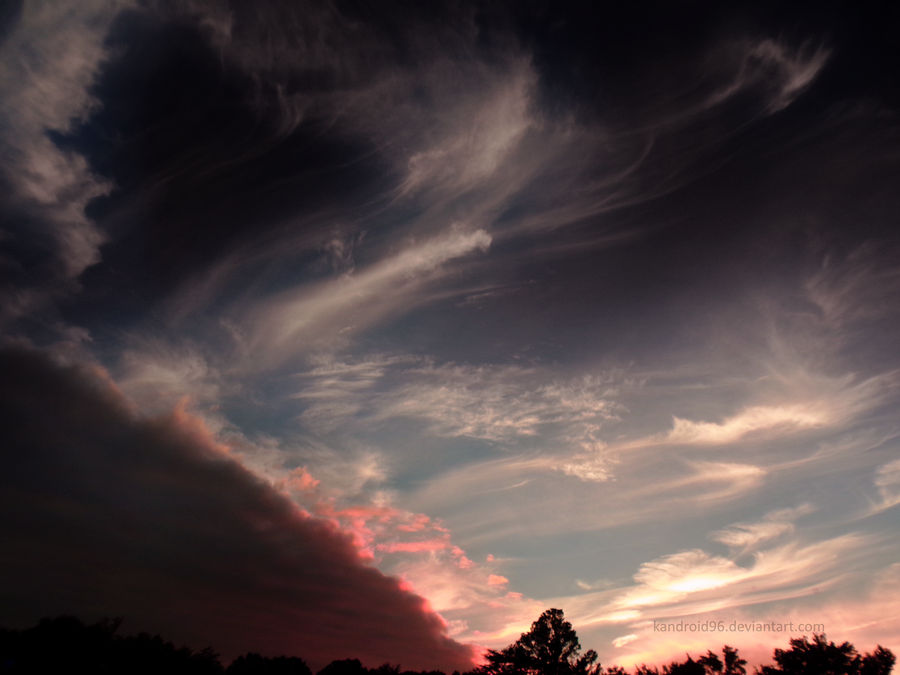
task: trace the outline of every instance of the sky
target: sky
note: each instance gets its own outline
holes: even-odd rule
[[[514,641],[545,608],[559,607],[604,665],[659,662],[731,643],[756,664],[793,638],[818,631],[867,651],[879,644],[900,652],[900,237],[900,98],[896,3],[653,3],[264,1],[86,2],[7,2],[0,11],[0,502],[0,623],[23,628],[45,615],[124,616],[124,626],[233,656],[248,651],[302,656],[315,668],[345,657],[412,668],[469,669],[482,652]]]

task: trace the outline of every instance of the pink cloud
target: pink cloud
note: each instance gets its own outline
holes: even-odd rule
[[[415,514],[411,522],[406,524],[399,525],[397,529],[404,532],[418,532],[426,529],[430,523],[430,518],[424,514]]]
[[[414,553],[421,552],[430,552],[448,549],[450,545],[448,541],[444,539],[432,539],[423,541],[409,542],[391,542],[377,545],[376,549],[387,553],[408,552]]]
[[[320,481],[312,476],[305,467],[297,467],[291,471],[284,483],[284,487],[290,490],[294,490],[300,492],[308,492],[313,490],[319,485]]]
[[[508,584],[509,580],[503,576],[494,574],[490,574],[488,578],[488,584],[492,586],[497,586],[504,585]]]

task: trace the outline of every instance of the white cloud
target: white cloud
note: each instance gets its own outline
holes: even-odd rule
[[[883,510],[891,508],[900,503],[900,459],[886,463],[878,468],[874,481],[880,497],[880,504],[877,505],[877,510]]]
[[[894,300],[900,290],[900,271],[894,263],[897,251],[889,245],[869,242],[847,252],[825,256],[818,270],[806,282],[805,289],[809,298],[821,312],[822,319],[833,332],[846,330],[851,323],[888,316],[895,310]]]
[[[246,367],[251,369],[272,367],[301,352],[325,346],[341,336],[412,308],[422,301],[421,291],[440,274],[441,265],[475,252],[486,252],[492,239],[484,230],[453,227],[443,234],[412,245],[357,272],[329,281],[284,292],[252,308],[241,323],[247,335]]]
[[[87,202],[111,189],[110,185],[92,174],[83,156],[58,148],[48,136],[48,131],[67,132],[74,122],[84,118],[98,103],[89,95],[89,88],[106,54],[103,40],[118,6],[107,2],[87,2],[70,5],[48,2],[36,2],[23,4],[21,19],[0,46],[0,125],[4,129],[0,141],[5,161],[4,177],[14,192],[7,196],[10,202],[33,217],[38,227],[44,228],[55,242],[54,254],[59,261],[61,277],[72,279],[100,259],[99,248],[105,237],[84,212]]]
[[[866,546],[875,542],[874,538],[856,534],[848,534],[831,539],[807,544],[790,543],[755,553],[750,564],[740,565],[730,558],[713,555],[697,548],[662,556],[642,564],[634,575],[633,585],[547,600],[554,605],[569,608],[570,619],[577,625],[586,627],[609,624],[618,624],[636,629],[650,620],[709,614],[814,595],[835,582],[865,556]]]
[[[638,639],[638,635],[633,633],[615,638],[612,642],[613,646],[618,648],[626,645]]]
[[[200,350],[187,346],[176,348],[162,342],[142,340],[140,344],[122,353],[118,369],[118,382],[123,391],[143,409],[149,411],[169,410],[186,397],[195,405],[214,405],[218,403],[225,386],[223,377]]]
[[[676,465],[672,466],[671,476],[659,479],[636,491],[632,496],[637,497],[653,494],[668,494],[672,503],[680,501],[697,503],[729,499],[759,486],[768,472],[764,467],[747,463],[731,462],[689,461],[684,463],[687,472],[679,472]]]
[[[654,450],[665,447],[704,448],[723,450],[745,444],[785,440],[803,433],[818,433],[842,428],[853,422],[863,413],[884,401],[896,386],[898,372],[890,371],[863,380],[851,374],[838,377],[826,375],[804,368],[794,352],[794,346],[778,337],[769,345],[774,353],[765,352],[759,358],[765,368],[763,375],[752,379],[743,394],[762,402],[738,407],[736,411],[723,414],[719,421],[696,420],[674,415],[669,430],[609,445],[611,452]]]
[[[458,104],[451,114],[440,120],[444,128],[439,127],[437,143],[414,153],[408,159],[407,175],[400,188],[402,193],[426,189],[439,189],[446,192],[456,193],[474,188],[494,174],[533,123],[529,114],[530,95],[535,83],[535,76],[525,67],[512,68],[511,77],[498,79],[488,91],[479,93],[477,99]]]
[[[770,111],[776,112],[790,105],[797,96],[812,83],[828,59],[831,52],[823,48],[805,45],[797,49],[792,49],[781,43],[771,40],[764,40],[752,46],[748,53],[748,60],[760,64],[757,77],[770,77],[774,74],[773,82],[777,92],[769,104]]]
[[[750,548],[761,542],[778,538],[794,530],[793,524],[788,522],[762,522],[758,523],[744,524],[739,523],[718,531],[711,535],[713,539],[733,548],[742,549]]]
[[[613,381],[600,377],[587,377],[560,382],[544,383],[543,374],[533,370],[515,367],[450,365],[428,366],[408,371],[409,381],[394,390],[381,394],[371,419],[380,420],[403,417],[427,421],[431,434],[449,437],[469,437],[499,442],[510,442],[517,438],[538,436],[550,426],[559,426],[558,435],[564,437],[570,445],[585,450],[594,450],[599,444],[596,434],[604,423],[617,419]]]
[[[734,549],[743,550],[750,550],[763,542],[779,538],[794,531],[794,525],[792,521],[799,517],[813,512],[814,508],[808,504],[804,504],[790,509],[782,509],[770,512],[761,521],[753,523],[736,523],[726,528],[711,533],[710,538]]]
[[[299,420],[317,433],[369,431],[399,419],[422,425],[415,432],[434,438],[473,438],[507,447],[544,447],[544,457],[525,461],[532,471],[556,470],[589,481],[606,480],[611,474],[611,465],[602,454],[605,447],[600,435],[605,426],[617,420],[622,407],[616,402],[617,387],[623,376],[616,373],[567,378],[554,377],[542,369],[513,366],[476,366],[452,363],[437,365],[419,358],[396,356],[368,358],[350,362],[328,361],[325,365],[318,363],[298,375],[303,387],[293,396],[305,406]]]
[[[793,431],[825,425],[827,418],[817,407],[809,405],[792,405],[790,406],[755,406],[747,408],[735,415],[720,422],[703,422],[673,417],[673,429],[659,440],[664,443],[694,445],[719,445],[733,443],[752,433],[770,431]]]
[[[705,103],[705,108],[718,105],[751,88],[764,88],[765,110],[768,114],[776,113],[791,104],[815,79],[830,56],[829,50],[807,44],[797,48],[793,48],[784,43],[769,38],[757,42],[743,41],[732,44],[722,54],[723,58],[736,64],[738,71],[729,83],[712,94]]]
[[[775,548],[757,552],[751,565],[740,566],[730,559],[710,555],[698,549],[665,556],[642,566],[634,578],[638,585],[627,590],[613,602],[614,607],[629,608],[656,607],[655,616],[682,615],[701,612],[705,608],[737,607],[765,600],[771,601],[779,597],[789,598],[809,593],[843,572],[840,563],[853,554],[859,552],[867,539],[861,535],[850,534],[804,546],[792,543]]]

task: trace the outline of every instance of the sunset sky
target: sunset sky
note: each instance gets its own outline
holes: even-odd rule
[[[0,28],[0,625],[26,627],[44,615],[123,616],[126,631],[147,630],[231,657],[248,650],[302,656],[314,669],[346,656],[411,668],[467,669],[484,649],[509,644],[546,608],[559,607],[603,664],[650,663],[735,644],[753,664],[811,629],[738,631],[737,622],[814,624],[831,639],[900,650],[900,59],[897,3],[270,2],[114,1],[3,3]],[[711,622],[725,629],[660,631],[658,624]]]

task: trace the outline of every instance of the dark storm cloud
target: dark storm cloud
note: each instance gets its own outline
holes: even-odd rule
[[[446,637],[441,619],[425,608],[423,599],[401,589],[397,581],[363,565],[349,539],[329,523],[304,515],[287,499],[228,457],[197,421],[183,414],[153,420],[139,418],[106,378],[85,368],[58,365],[45,355],[25,348],[5,347],[0,355],[4,375],[0,400],[0,417],[5,434],[0,497],[4,553],[0,559],[3,623],[27,623],[41,615],[74,612],[87,616],[122,615],[133,628],[157,631],[195,645],[210,644],[230,656],[245,650],[302,655],[317,667],[334,658],[357,656],[371,664],[398,660],[408,667],[466,668],[471,651]]]

